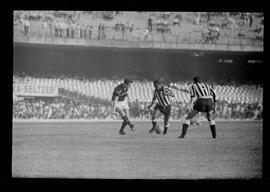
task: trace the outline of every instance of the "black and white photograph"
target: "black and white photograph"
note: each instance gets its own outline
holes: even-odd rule
[[[165,11],[109,11],[65,10],[13,10],[13,54],[12,129],[12,178],[111,179],[145,179],[156,180],[165,179],[187,180],[216,179],[263,179],[263,132],[264,56],[264,12],[215,12]]]

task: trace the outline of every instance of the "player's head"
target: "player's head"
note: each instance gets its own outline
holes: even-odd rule
[[[134,82],[130,79],[126,78],[125,80],[124,78],[124,87],[125,85],[127,89],[128,88],[130,87],[132,82]]]
[[[193,79],[193,82],[196,83],[201,82],[200,78],[197,76],[196,75]]]
[[[157,89],[160,89],[162,85],[161,83],[162,82],[158,80],[154,80],[153,85],[154,83],[154,87]]]

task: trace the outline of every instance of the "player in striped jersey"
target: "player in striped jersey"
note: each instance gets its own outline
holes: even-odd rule
[[[128,94],[127,92],[131,85],[132,81],[133,80],[127,79],[125,79],[123,83],[119,85],[114,89],[112,97],[112,101],[113,113],[114,113],[117,111],[121,116],[123,120],[121,127],[119,131],[119,132],[121,135],[125,135],[125,133],[124,129],[128,124],[131,129],[131,131],[135,131],[134,126],[130,121],[129,118],[129,108],[127,98],[128,98]]]
[[[189,108],[189,112],[182,127],[182,132],[179,138],[184,138],[187,132],[187,130],[190,124],[190,120],[194,117],[200,112],[206,112],[206,116],[210,126],[211,133],[213,138],[216,138],[216,131],[215,122],[212,117],[215,110],[216,95],[210,86],[200,81],[199,77],[194,77],[193,79],[193,83],[190,88],[190,92],[191,98]]]
[[[150,129],[149,133],[153,133],[154,130],[156,126],[157,122],[158,113],[161,112],[164,116],[164,129],[163,134],[165,135],[167,132],[169,125],[169,119],[171,115],[171,98],[169,97],[174,97],[174,95],[172,91],[167,87],[163,86],[160,81],[156,80],[154,82],[155,91],[154,89],[153,98],[151,103],[148,107],[150,111],[151,110],[152,112],[152,107],[156,104],[154,108],[154,110],[152,114],[152,123],[153,127]]]

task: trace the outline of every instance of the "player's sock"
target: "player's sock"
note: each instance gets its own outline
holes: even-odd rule
[[[187,132],[190,122],[190,120],[185,120],[185,121],[182,127],[182,132],[179,138],[184,138]]]
[[[126,125],[125,122],[123,122],[119,131],[120,134],[123,135],[125,134],[124,129]]]
[[[155,127],[157,123],[154,119],[152,122],[153,127]]]
[[[123,131],[127,124],[125,118],[126,120],[125,116],[126,117],[125,115],[123,118],[122,116],[123,121],[120,129],[121,130]]]
[[[163,135],[165,135],[166,134],[169,127],[168,119],[166,118],[165,117],[164,124],[164,128]]]
[[[124,116],[123,119],[126,124],[129,125],[130,128],[133,129],[134,125],[130,122],[127,116]]]
[[[168,126],[165,126],[164,128],[163,135],[167,134]]]
[[[154,118],[154,120],[152,120],[152,125],[153,125],[149,132],[150,133],[152,133],[153,132],[155,127],[156,127],[157,122]]]
[[[210,128],[212,135],[213,138],[216,138],[216,131],[215,122],[216,121],[212,120],[210,121],[209,122]]]
[[[164,129],[163,134],[165,135],[166,134],[169,127],[169,116],[166,115],[164,118]]]

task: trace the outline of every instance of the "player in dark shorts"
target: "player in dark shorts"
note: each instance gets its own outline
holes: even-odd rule
[[[124,130],[127,124],[131,129],[131,131],[135,131],[134,126],[130,121],[129,118],[129,114],[128,97],[128,89],[130,88],[131,84],[133,81],[129,79],[125,79],[123,83],[119,85],[114,89],[112,97],[112,103],[113,113],[118,112],[123,120],[121,127],[118,134],[125,135],[125,131]]]
[[[190,124],[191,119],[196,116],[199,112],[204,113],[205,111],[207,119],[209,123],[210,128],[212,135],[213,138],[216,138],[216,129],[215,122],[213,119],[213,115],[215,111],[215,108],[216,96],[214,92],[210,86],[200,81],[199,77],[194,77],[193,79],[193,83],[190,88],[190,92],[191,98],[189,108],[189,112],[182,127],[182,132],[179,138],[184,138],[187,132],[187,130]]]
[[[158,113],[161,112],[164,116],[164,129],[163,134],[165,135],[167,132],[169,125],[169,120],[171,116],[171,98],[169,97],[174,97],[174,95],[172,91],[167,87],[163,86],[160,81],[156,80],[154,82],[155,91],[154,89],[153,98],[151,103],[148,107],[149,110],[152,111],[152,125],[153,125],[149,132],[149,133],[153,133],[153,132],[155,129],[157,122]],[[154,105],[155,104],[156,104],[153,111],[152,108]]]

